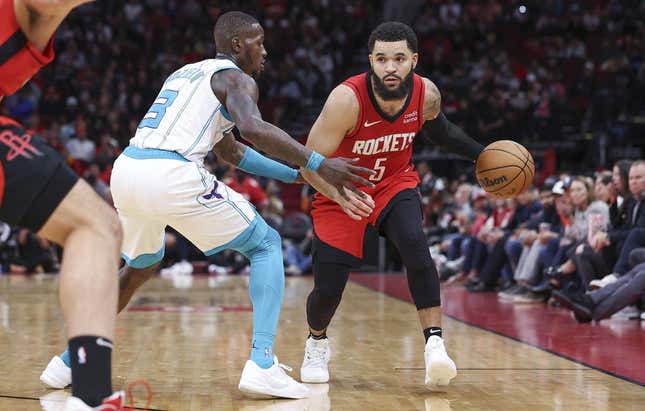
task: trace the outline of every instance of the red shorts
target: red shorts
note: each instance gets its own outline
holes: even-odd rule
[[[366,228],[368,224],[376,227],[380,215],[394,196],[403,190],[416,188],[420,182],[417,171],[409,171],[393,175],[381,181],[372,189],[361,189],[371,196],[375,203],[375,208],[370,216],[359,221],[351,219],[338,204],[316,192],[311,213],[316,236],[326,244],[346,252],[358,258],[363,258],[363,244]]]

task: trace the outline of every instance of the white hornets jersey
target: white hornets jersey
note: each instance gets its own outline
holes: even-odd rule
[[[208,59],[200,62],[183,66],[168,77],[156,99],[139,124],[135,135],[130,141],[130,145],[140,148],[150,148],[177,152],[188,160],[202,164],[205,156],[222,137],[224,132],[230,131],[234,126],[231,118],[212,90],[210,82],[213,73],[226,69],[239,69],[233,62],[223,59]]]

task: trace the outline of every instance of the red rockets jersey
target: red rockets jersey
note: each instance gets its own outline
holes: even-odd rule
[[[0,98],[14,93],[19,89],[44,66],[54,59],[53,40],[52,38],[42,53],[30,43],[20,28],[16,20],[13,0],[0,0]]]
[[[424,124],[423,113],[425,86],[420,76],[413,74],[413,88],[400,112],[397,116],[392,117],[383,112],[376,103],[368,72],[347,79],[343,84],[349,87],[354,91],[360,105],[358,121],[355,128],[344,139],[332,157],[359,158],[359,162],[355,165],[373,169],[378,173],[369,179],[377,183],[406,169],[411,163],[413,139]]]
[[[359,161],[353,165],[374,169],[376,174],[368,178],[376,184],[390,183],[391,177],[404,173],[409,175],[409,178],[416,178],[416,186],[419,180],[411,162],[414,138],[424,124],[423,113],[425,86],[422,77],[413,73],[413,88],[399,114],[393,117],[388,115],[382,111],[376,102],[369,78],[369,73],[364,73],[352,77],[341,83],[352,89],[356,96],[359,103],[359,115],[355,129],[345,136],[338,148],[331,157],[359,158]],[[371,195],[374,189],[361,188]],[[316,200],[322,200],[323,196],[317,193]]]
[[[351,88],[355,94],[359,103],[359,114],[355,128],[344,138],[336,151],[329,157],[359,158],[355,165],[375,170],[376,174],[368,178],[376,184],[375,188],[359,187],[374,198],[375,207],[369,218],[359,221],[351,220],[337,204],[316,192],[312,213],[316,235],[324,242],[357,257],[362,257],[364,229],[366,224],[375,225],[380,214],[394,196],[405,189],[413,189],[421,182],[411,163],[414,139],[424,122],[423,115],[425,87],[422,77],[413,73],[413,88],[399,114],[392,117],[383,112],[376,103],[368,72],[347,79],[343,84]]]

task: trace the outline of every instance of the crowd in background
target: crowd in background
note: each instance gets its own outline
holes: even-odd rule
[[[643,246],[641,224],[625,214],[642,198],[630,188],[628,163],[617,163],[622,180],[608,174],[619,157],[641,158],[645,123],[645,0],[527,1],[406,0],[287,1],[128,0],[124,2],[94,2],[76,10],[55,34],[56,60],[16,94],[0,102],[0,113],[16,118],[57,148],[70,164],[110,204],[110,167],[130,139],[166,77],[180,66],[215,55],[211,28],[220,13],[238,8],[257,16],[265,29],[265,45],[269,53],[267,67],[259,81],[263,117],[288,131],[295,138],[304,139],[331,88],[345,78],[368,69],[366,37],[379,22],[393,18],[411,24],[419,37],[420,56],[417,71],[435,81],[442,93],[442,111],[482,144],[508,137],[531,148],[539,166],[535,188],[514,200],[492,200],[473,184],[471,166],[466,162],[445,161],[455,157],[439,151],[420,134],[415,143],[415,160],[423,181],[420,188],[425,208],[428,239],[443,280],[458,284],[464,282],[472,292],[499,290],[501,297],[517,302],[547,301],[554,289],[573,294],[612,272],[615,280],[629,274],[635,263],[623,245]],[[285,206],[279,183],[246,175],[208,155],[206,164],[220,179],[245,195],[284,237],[286,272],[297,275],[311,270],[311,223],[307,215],[309,191],[305,188],[301,207]],[[28,231],[2,226],[0,236],[0,260],[3,272],[57,271],[60,251]],[[177,233],[168,230],[167,266],[203,257]],[[247,271],[246,261],[236,253],[226,252],[210,258],[211,272],[238,273]],[[614,230],[629,230],[631,234],[613,238]],[[389,264],[396,266],[395,254]]]
[[[639,303],[645,294],[645,161],[620,160],[611,170],[585,175],[562,174],[548,178],[540,188],[532,189],[513,199],[501,199],[490,197],[478,187],[468,183],[460,183],[452,193],[446,194],[444,189],[428,188],[426,208],[430,246],[442,280],[447,284],[463,284],[471,292],[497,292],[500,299],[520,304],[550,302],[570,306],[574,304],[581,310],[576,317],[581,322],[604,319],[618,312],[627,317],[640,317]],[[455,200],[449,206],[445,200],[446,195]],[[428,170],[425,180],[433,181]]]

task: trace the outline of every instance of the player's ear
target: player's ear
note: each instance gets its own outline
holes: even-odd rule
[[[231,49],[234,54],[239,54],[241,51],[242,47],[240,38],[238,36],[234,36],[231,40]]]
[[[413,71],[415,69],[418,62],[418,53],[413,53],[412,56],[412,67]]]
[[[368,58],[370,65],[370,67],[374,68],[373,67],[373,57],[372,53],[370,53],[368,54]]]

